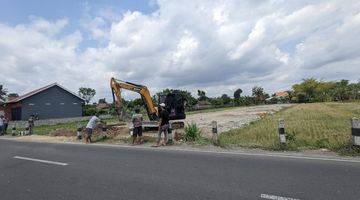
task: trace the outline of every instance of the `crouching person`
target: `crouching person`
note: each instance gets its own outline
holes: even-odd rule
[[[102,122],[100,118],[99,119],[99,114],[97,113],[93,116],[92,116],[87,125],[86,128],[85,142],[87,143],[91,143],[92,141],[91,139],[93,131],[96,127],[99,122]]]
[[[140,109],[138,108],[135,109],[135,115],[134,113],[132,117],[133,129],[133,136],[132,134],[133,139],[132,143],[133,145],[137,144],[141,144],[142,142],[142,125],[143,117],[141,113],[140,115]]]

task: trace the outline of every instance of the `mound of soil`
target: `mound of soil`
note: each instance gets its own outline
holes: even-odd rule
[[[67,137],[76,136],[76,131],[74,131],[66,129],[56,129],[52,131],[48,134],[51,136],[65,136]]]
[[[106,135],[106,137],[111,138],[113,138],[120,135],[128,135],[129,133],[129,129],[126,124],[117,124],[113,125],[98,126],[93,130],[93,134],[94,136],[99,135]],[[76,136],[76,130],[61,129],[60,127],[60,129],[56,129],[50,132],[49,135],[52,136],[60,136],[71,137]],[[82,130],[82,135],[86,134],[86,130],[84,127]]]

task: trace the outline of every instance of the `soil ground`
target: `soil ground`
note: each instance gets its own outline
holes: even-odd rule
[[[292,106],[289,104],[277,104],[275,105],[268,105],[245,107],[240,107],[231,109],[213,110],[206,112],[200,112],[188,115],[185,121],[186,124],[195,123],[201,129],[202,137],[211,138],[211,122],[215,120],[218,122],[218,129],[219,133],[238,128],[245,124],[255,121],[267,115],[270,115],[285,107]],[[93,137],[95,141],[111,143],[126,143],[130,142],[129,128],[132,124],[128,123],[122,123],[122,124],[111,122],[106,131],[104,132],[101,126],[94,130]],[[20,140],[31,141],[43,141],[82,142],[82,141],[76,139],[76,135],[75,126],[70,128],[65,125],[56,125],[51,128],[51,126],[46,126],[47,134],[43,135],[21,136],[17,138]],[[155,138],[157,135],[157,131],[144,133],[145,139],[150,142],[155,142]],[[184,130],[174,130],[174,138],[176,133],[182,133]],[[83,136],[86,130],[82,130]]]
[[[239,128],[245,124],[258,120],[268,115],[271,115],[283,108],[290,107],[292,104],[274,104],[270,105],[255,106],[245,107],[241,107],[232,109],[210,112],[193,114],[187,116],[186,123],[196,123],[201,130],[202,136],[207,137],[211,137],[211,128],[212,130],[211,121],[217,121],[218,127],[218,131],[219,133],[227,131],[234,129]]]

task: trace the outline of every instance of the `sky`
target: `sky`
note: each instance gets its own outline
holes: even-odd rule
[[[197,89],[205,90],[208,96],[232,95],[237,88],[241,88],[249,96],[252,87],[261,86],[269,93],[291,89],[291,85],[305,78],[313,77],[323,80],[335,80],[346,79],[356,83],[360,78],[360,1],[354,0],[326,0],[218,0],[211,1],[199,0],[122,0],[84,1],[68,0],[58,1],[36,0],[0,0],[0,83],[11,92],[22,94],[37,88],[56,82],[75,92],[81,87],[92,87],[98,92],[94,99],[105,98],[111,101],[111,93],[109,82],[111,77],[148,86],[152,94],[165,88],[188,90],[196,96]],[[125,90],[125,99],[131,99],[139,96]]]

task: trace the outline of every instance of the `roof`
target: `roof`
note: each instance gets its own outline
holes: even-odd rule
[[[286,91],[280,91],[282,92],[277,92],[274,94],[278,97],[288,97],[289,95],[290,94]]]
[[[79,96],[75,93],[69,90],[57,83],[53,83],[53,84],[48,85],[44,87],[37,89],[25,94],[10,100],[5,103],[15,103],[32,96],[46,90],[55,86],[57,86],[73,95],[82,100],[85,101],[84,99]]]

